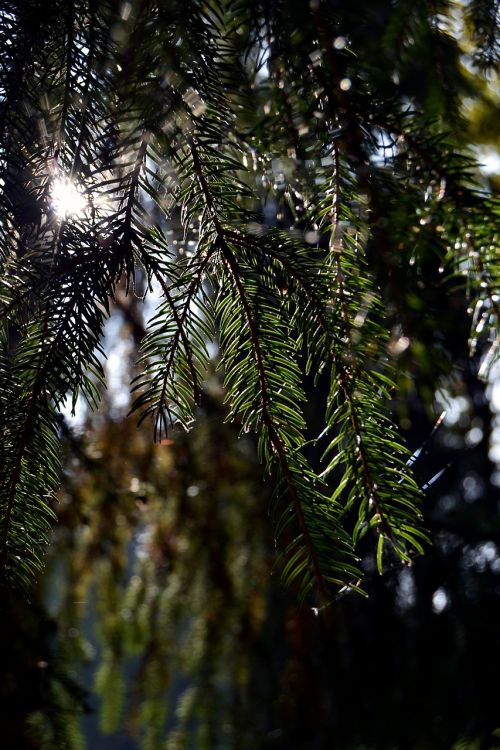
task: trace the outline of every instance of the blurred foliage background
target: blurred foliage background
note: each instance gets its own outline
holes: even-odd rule
[[[469,322],[465,292],[450,280],[444,282],[429,259],[430,281],[423,290],[420,278],[387,279],[380,267],[380,281],[399,285],[414,337],[411,349],[398,351],[399,390],[392,407],[414,456],[414,469],[425,494],[425,522],[434,544],[411,568],[397,565],[380,576],[371,552],[363,558],[366,598],[347,592],[320,613],[298,604],[294,591],[285,591],[274,572],[276,547],[269,521],[270,485],[263,477],[252,436],[238,437],[238,426],[225,423],[224,393],[215,365],[206,386],[196,428],[154,445],[148,428],[137,429],[122,387],[134,376],[133,361],[143,335],[144,313],[138,297],[119,295],[106,329],[110,386],[97,412],[62,421],[65,472],[46,571],[30,603],[15,593],[6,594],[0,622],[3,677],[0,686],[1,736],[5,747],[34,750],[127,750],[245,748],[335,748],[353,750],[491,749],[500,746],[500,708],[496,691],[500,666],[500,387],[494,370],[486,384],[477,377],[479,358],[468,357]],[[492,195],[499,190],[498,70],[471,65],[475,29],[459,28],[463,58],[434,35],[416,37],[410,50],[397,36],[403,25],[389,2],[342,4],[355,48],[365,50],[364,63],[382,91],[390,85],[386,62],[398,50],[399,76],[429,116],[442,118],[455,139],[474,148],[486,165],[480,178]],[[387,238],[382,226],[373,241],[373,257]],[[391,249],[397,248],[398,216],[392,216]],[[438,57],[442,78],[435,79],[429,57]],[[318,391],[311,392],[307,410],[314,415]]]

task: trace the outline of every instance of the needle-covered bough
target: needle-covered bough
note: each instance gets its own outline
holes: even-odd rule
[[[376,2],[369,12],[386,14],[386,36],[376,41],[363,36],[361,2],[226,0],[125,0],[7,0],[0,10],[0,429],[0,567],[3,584],[28,588],[39,566],[52,520],[51,501],[58,484],[60,411],[67,398],[97,404],[103,380],[102,334],[118,283],[132,294],[139,277],[160,297],[143,343],[133,390],[133,408],[152,424],[157,441],[176,425],[189,428],[197,414],[211,357],[216,350],[225,387],[229,418],[258,435],[260,455],[275,488],[274,521],[285,581],[327,602],[336,587],[362,587],[357,548],[362,538],[372,536],[381,569],[385,550],[408,562],[426,541],[420,510],[421,494],[408,465],[409,454],[390,413],[401,352],[411,352],[414,334],[407,311],[418,295],[425,301],[434,266],[459,279],[475,313],[473,335],[486,372],[495,355],[498,317],[498,257],[495,262],[498,205],[475,182],[475,166],[448,125],[456,115],[460,44],[445,29],[446,5],[427,2]],[[487,66],[497,59],[495,17],[489,29],[474,20],[496,3],[470,3],[467,20],[477,59]],[[436,89],[432,100],[407,73],[412,65],[428,66],[422,74]],[[306,396],[315,386],[325,410],[311,419]],[[431,33],[436,58],[423,61],[418,44]],[[439,60],[440,78],[431,75]]]

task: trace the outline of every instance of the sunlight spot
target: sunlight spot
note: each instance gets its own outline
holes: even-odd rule
[[[483,438],[483,430],[479,427],[475,426],[468,431],[465,436],[465,442],[468,447],[473,447],[480,443]]]
[[[409,338],[405,336],[400,336],[399,338],[393,339],[387,344],[387,348],[390,354],[394,356],[397,356],[401,354],[409,347],[411,342]],[[354,323],[356,326],[356,321]]]
[[[66,219],[71,216],[76,217],[82,216],[87,206],[87,200],[74,183],[68,178],[57,178],[52,185],[51,194],[52,200],[51,205],[55,213],[62,219]]]
[[[87,409],[84,400],[79,396],[74,406],[72,402],[72,395],[69,393],[65,399],[60,405],[60,412],[71,429],[75,431],[83,430],[87,414]]]
[[[449,603],[449,598],[445,590],[441,587],[434,592],[432,599],[432,609],[435,614],[439,614],[443,612],[447,607]]]

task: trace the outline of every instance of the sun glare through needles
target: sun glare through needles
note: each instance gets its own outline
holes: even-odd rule
[[[85,197],[74,183],[68,178],[58,178],[54,180],[51,190],[52,207],[57,216],[62,219],[66,219],[70,217],[77,218],[82,216],[88,204]]]

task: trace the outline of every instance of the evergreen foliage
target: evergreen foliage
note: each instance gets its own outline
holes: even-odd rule
[[[498,349],[498,202],[477,183],[475,161],[461,142],[459,98],[470,87],[451,22],[462,4],[449,2],[268,2],[213,0],[55,1],[4,2],[1,9],[0,130],[0,302],[2,314],[0,367],[1,569],[5,583],[28,588],[40,561],[51,517],[50,499],[59,479],[60,407],[66,398],[97,404],[103,375],[101,338],[118,285],[134,295],[141,278],[162,296],[144,339],[134,393],[139,419],[150,419],[159,442],[175,425],[190,427],[201,402],[212,343],[217,346],[230,416],[245,431],[258,432],[260,454],[275,487],[275,531],[285,553],[283,579],[328,601],[331,585],[360,587],[357,548],[364,535],[375,532],[380,570],[386,547],[406,563],[422,549],[421,492],[411,473],[411,459],[391,414],[391,402],[401,377],[400,355],[411,355],[418,370],[428,332],[419,316],[441,283],[444,291],[463,290],[471,310],[471,354],[480,358],[485,377]],[[491,68],[498,59],[498,7],[490,1],[469,3],[464,10],[477,64]],[[305,378],[329,385],[323,417],[307,415]],[[436,356],[427,373],[432,386],[451,366]],[[62,184],[80,206],[66,207],[55,186]],[[430,401],[435,391],[428,387],[421,392]]]

